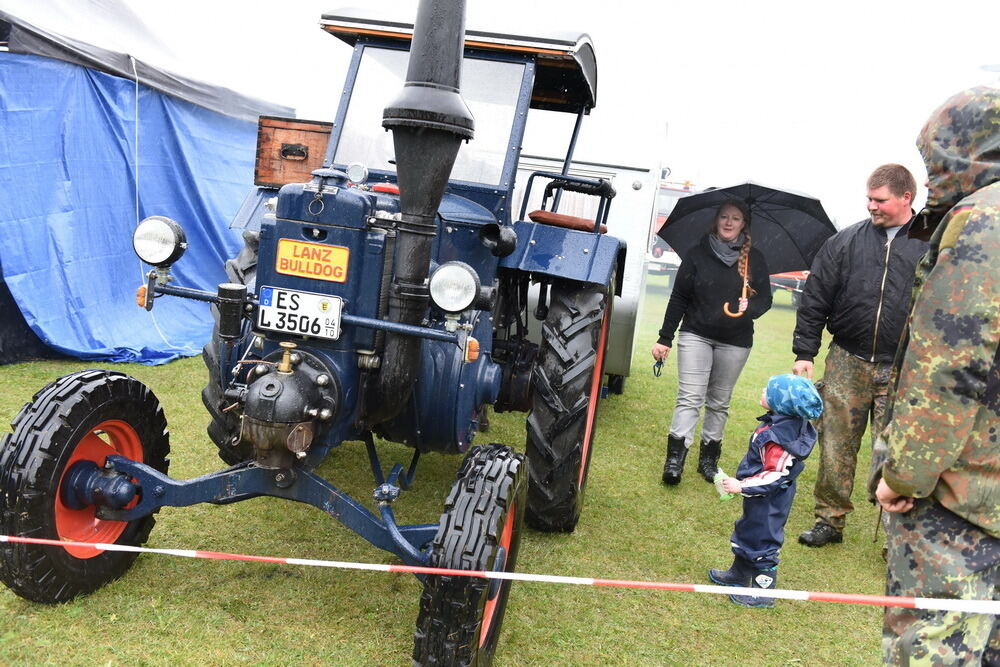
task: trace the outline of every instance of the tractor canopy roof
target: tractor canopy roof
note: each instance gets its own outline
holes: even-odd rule
[[[533,56],[536,62],[536,74],[532,92],[531,108],[577,113],[581,110],[588,111],[596,105],[597,70],[595,53],[590,36],[578,33],[561,33],[544,36],[529,36],[466,29],[465,48],[499,53],[518,54]],[[413,24],[375,18],[363,10],[351,8],[338,10],[323,15],[320,24],[323,29],[354,46],[360,38],[369,38],[409,42],[412,38]]]

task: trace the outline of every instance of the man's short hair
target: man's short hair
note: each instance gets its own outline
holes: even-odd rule
[[[895,197],[901,197],[908,191],[914,198],[916,194],[916,181],[911,172],[905,167],[899,164],[885,164],[875,169],[869,177],[867,183],[868,189],[876,189],[886,185]]]

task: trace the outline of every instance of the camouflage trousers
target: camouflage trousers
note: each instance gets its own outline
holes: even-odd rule
[[[819,464],[814,494],[816,502],[815,513],[816,519],[843,531],[847,514],[854,509],[851,499],[853,491],[858,454],[862,439],[869,422],[880,427],[884,419],[892,362],[868,362],[852,355],[836,344],[831,344],[826,358],[823,378],[816,384],[824,402],[824,413],[815,423],[818,433]],[[879,430],[873,426],[871,431],[873,441]]]
[[[960,599],[1000,600],[1000,540],[989,536],[979,528],[929,499],[918,499],[913,509],[905,514],[890,514],[886,525],[888,556],[886,595]],[[884,616],[882,644],[884,663],[895,665],[1000,665],[1000,616],[993,615],[887,607]]]

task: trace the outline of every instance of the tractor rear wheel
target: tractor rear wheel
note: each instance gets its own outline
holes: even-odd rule
[[[214,304],[211,311],[216,322],[211,340],[204,346],[202,358],[209,373],[208,382],[202,391],[202,400],[210,416],[207,433],[218,449],[218,455],[226,464],[233,465],[252,459],[254,454],[250,443],[240,442],[240,414],[235,411],[225,411],[228,402],[224,395],[224,384],[220,374],[220,359],[227,345],[218,337],[218,311]],[[227,261],[225,267],[228,279],[233,283],[246,285],[250,293],[255,289],[258,256],[259,234],[250,230],[243,233],[245,245],[236,258]],[[248,345],[250,341],[244,341],[242,345]]]
[[[472,448],[465,459],[446,502],[438,530],[432,544],[429,567],[512,572],[516,563],[525,504],[526,481],[524,457],[508,447],[494,443]],[[413,662],[418,665],[490,665],[496,647],[512,582],[457,575],[429,575],[425,580],[414,638]]]
[[[79,542],[94,542],[137,546],[145,542],[156,520],[152,515],[126,522],[98,519],[93,505],[74,510],[65,503],[60,489],[68,470],[78,461],[92,461],[102,468],[106,457],[113,454],[142,462],[166,474],[168,464],[169,443],[165,416],[156,395],[141,382],[119,372],[88,370],[66,375],[39,391],[12,421],[13,432],[0,441],[0,532],[7,535]],[[138,554],[78,546],[57,547],[18,543],[0,545],[0,580],[21,597],[43,603],[63,602],[95,590],[126,573]]]
[[[527,420],[526,452],[530,463],[530,477],[526,521],[533,528],[548,532],[572,532],[581,514],[592,449],[613,297],[610,287],[583,288],[577,284],[553,285],[547,316],[542,328],[542,342],[532,378],[533,391],[532,408]],[[608,285],[615,284],[613,275]]]

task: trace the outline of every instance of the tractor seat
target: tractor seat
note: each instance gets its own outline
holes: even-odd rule
[[[575,230],[589,232],[594,232],[595,221],[589,219],[552,212],[544,210],[536,210],[528,213],[528,218],[533,222],[552,225]],[[603,224],[599,228],[602,234],[607,232],[607,226]]]

